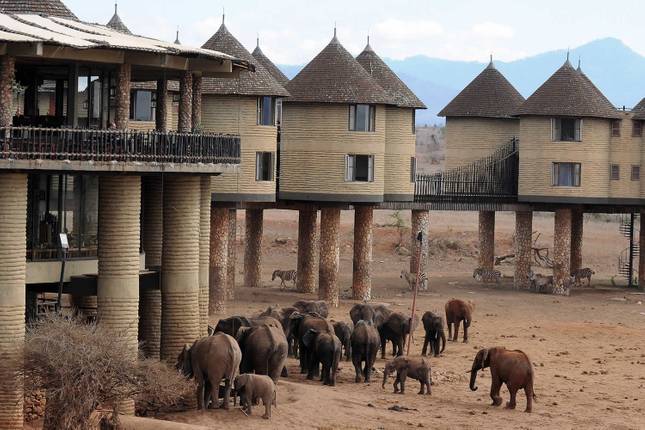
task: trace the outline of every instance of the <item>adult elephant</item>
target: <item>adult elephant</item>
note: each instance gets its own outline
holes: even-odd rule
[[[324,318],[317,314],[304,314],[299,312],[295,312],[290,316],[289,335],[293,335],[298,343],[301,373],[308,373],[309,363],[312,358],[311,355],[313,352],[311,347],[304,344],[303,337],[311,328],[318,333],[323,333],[334,334],[333,326]],[[313,376],[318,376],[317,370]]]
[[[293,312],[299,311],[294,307],[290,307],[282,308],[277,305],[275,306],[270,306],[258,316],[261,317],[271,317],[277,319],[281,324],[286,337],[289,349],[289,356],[293,356],[297,358],[297,350],[298,352],[297,343],[293,336],[289,331],[290,317]]]
[[[260,325],[253,327],[247,327],[241,328],[238,332],[237,341],[242,352],[242,359],[240,368],[241,373],[255,373],[269,376],[276,382],[285,368],[285,364],[288,352],[288,345],[282,328],[265,325]]]
[[[474,303],[469,301],[467,302],[457,299],[450,299],[445,306],[446,321],[448,328],[448,338],[455,342],[457,341],[460,322],[463,321],[463,327],[464,331],[463,338],[464,343],[468,342],[468,330],[472,322],[472,317],[475,307]],[[454,337],[452,330],[454,325]]]
[[[341,358],[342,350],[341,342],[333,332],[320,332],[310,327],[303,336],[302,341],[308,352],[308,366],[307,379],[313,379],[320,371],[320,365],[322,365],[322,370],[320,378],[324,385],[335,386],[339,363]]]
[[[473,392],[477,390],[476,381],[477,371],[489,367],[491,374],[491,383],[490,396],[493,401],[492,405],[497,406],[501,405],[502,399],[499,394],[502,384],[506,384],[510,395],[510,399],[506,406],[509,410],[516,408],[516,394],[519,389],[524,389],[527,399],[526,412],[530,413],[532,410],[532,403],[535,398],[534,387],[534,373],[531,362],[527,355],[523,352],[518,350],[508,350],[503,347],[492,347],[494,348],[481,349],[475,357],[472,364],[470,380],[470,388]]]
[[[216,401],[219,397],[220,382],[224,379],[224,400],[221,407],[228,410],[231,389],[234,379],[238,375],[242,356],[241,350],[233,337],[219,331],[213,335],[202,338],[196,341],[192,345],[185,345],[178,357],[176,366],[186,378],[195,378],[198,384],[196,393],[198,409],[207,409],[210,397]]]
[[[243,316],[232,316],[227,318],[219,320],[214,330],[215,333],[222,332],[229,335],[236,338],[238,330],[242,327],[250,327],[252,323],[249,319]]]
[[[328,307],[326,302],[321,300],[315,301],[311,301],[301,300],[295,302],[292,306],[302,313],[316,313],[324,318],[328,318]]]
[[[430,346],[430,354],[434,353],[435,358],[437,356],[445,350],[446,339],[443,327],[443,321],[442,317],[429,311],[422,316],[422,320],[425,332],[424,342],[422,349],[422,355],[426,355],[428,346]],[[440,341],[441,343],[441,350],[440,347]]]
[[[371,321],[360,320],[357,323],[351,335],[351,345],[352,361],[356,372],[355,382],[361,382],[361,376],[366,384],[370,382],[371,374],[380,346],[380,340],[378,331]],[[360,368],[364,362],[364,369]]]
[[[375,327],[379,328],[392,313],[393,311],[385,304],[380,304],[358,303],[351,308],[349,313],[351,319],[354,324],[357,324],[360,320],[373,322]]]
[[[378,329],[380,337],[381,347],[381,354],[382,358],[385,358],[386,341],[391,341],[393,345],[393,351],[392,355],[397,356],[402,355],[405,347],[407,335],[410,333],[415,331],[419,323],[419,318],[415,315],[413,321],[409,316],[399,312],[395,312],[390,314],[382,325]]]

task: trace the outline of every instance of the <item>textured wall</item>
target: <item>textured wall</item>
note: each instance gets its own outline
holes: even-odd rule
[[[120,64],[117,69],[116,84],[116,101],[115,124],[117,129],[124,130],[128,128],[130,109],[130,92],[131,70],[131,64]]]
[[[339,303],[339,291],[338,278],[340,255],[340,240],[339,236],[340,224],[340,209],[333,207],[322,207],[321,212],[320,235],[319,290],[319,298],[325,301],[333,307],[337,307]]]
[[[228,219],[229,223],[228,230],[229,235],[228,240],[227,278],[227,299],[232,301],[235,297],[236,268],[237,254],[237,209],[229,209],[228,214]]]
[[[25,335],[25,306],[26,234],[27,188],[27,174],[3,173],[0,176],[2,184],[0,188],[0,241],[0,292],[0,355],[4,360],[20,356]],[[23,429],[23,380],[17,376],[11,380],[5,380],[0,386],[0,429]]]
[[[372,253],[373,213],[373,208],[370,206],[355,206],[354,231],[353,270],[352,291],[354,300],[369,300],[371,297],[371,275]]]
[[[571,245],[570,268],[571,272],[579,270],[583,264],[583,241],[584,219],[584,213],[580,208],[572,209],[571,230]]]
[[[202,122],[202,76],[198,74],[193,74],[192,81],[192,94],[193,98],[192,103],[192,129],[198,132],[201,128]]]
[[[528,277],[531,269],[532,251],[532,227],[533,213],[530,211],[515,212],[515,261],[514,284],[515,288],[528,288],[530,283]]]
[[[245,245],[244,268],[244,281],[246,287],[257,288],[261,287],[262,242],[263,230],[263,209],[247,209],[245,212]]]
[[[12,123],[15,110],[13,106],[13,85],[15,74],[15,58],[5,55],[0,56],[0,127],[5,127],[11,125]]]
[[[572,215],[572,209],[565,208],[555,210],[554,233],[554,289],[553,293],[560,295],[569,295],[569,289],[565,284],[566,279],[570,276],[571,225]]]
[[[421,272],[424,273],[428,271],[429,246],[430,212],[426,210],[412,210],[411,217],[411,235],[410,250],[411,254],[410,259],[410,273],[416,274],[419,262],[418,262],[417,258],[419,242],[417,240],[418,231],[423,231],[423,239],[421,245],[421,253],[420,257],[421,261]]]
[[[637,198],[642,197],[641,192],[641,180],[631,180],[631,167],[634,165],[641,165],[641,161],[643,149],[643,136],[633,137],[633,131],[632,112],[621,112],[618,113],[621,117],[620,126],[620,136],[614,137],[610,135],[610,142],[609,146],[610,154],[610,164],[617,164],[620,169],[620,180],[609,180],[609,197],[616,198]]]
[[[178,110],[178,131],[186,133],[192,131],[192,111],[193,99],[192,72],[185,71],[180,79],[180,98]]]
[[[413,115],[414,109],[405,109],[389,106],[386,109],[385,149],[384,172],[384,194],[389,195],[414,195],[414,183],[410,181],[411,174],[410,169],[410,159],[415,156],[416,150],[415,144],[416,138],[412,131]]]
[[[205,337],[208,333],[209,299],[209,282],[210,248],[211,205],[211,176],[202,176],[200,180],[200,223],[199,246],[199,298],[200,320],[200,334]]]
[[[495,248],[495,211],[479,211],[479,267],[488,270],[493,270],[494,266]]]
[[[298,249],[297,272],[297,291],[304,293],[312,293],[316,291],[316,250],[318,246],[318,239],[316,226],[317,222],[317,211],[314,209],[299,209],[298,236]]]
[[[228,228],[229,224],[228,215],[228,207],[213,206],[211,210],[210,227],[211,240],[210,243],[210,272],[209,293],[210,297],[209,314],[218,314],[224,312],[227,295],[228,245]]]

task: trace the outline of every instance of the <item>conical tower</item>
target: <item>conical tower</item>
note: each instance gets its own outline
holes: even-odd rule
[[[132,34],[131,32],[123,22],[118,13],[118,5],[119,4],[115,3],[115,10],[114,14],[110,20],[106,25],[108,27],[126,34]]]
[[[272,75],[275,80],[283,86],[287,84],[289,80],[285,74],[264,54],[260,47],[260,42],[258,36],[256,47],[252,53],[252,55],[256,60],[259,63]]]
[[[12,14],[34,14],[67,18],[77,20],[77,18],[63,2],[59,0],[0,0],[0,12]]]

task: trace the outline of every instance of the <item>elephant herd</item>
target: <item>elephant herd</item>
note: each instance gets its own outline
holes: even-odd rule
[[[235,404],[238,396],[244,411],[250,415],[252,406],[261,399],[265,407],[264,418],[271,418],[271,408],[277,400],[275,384],[279,378],[288,376],[286,362],[288,355],[299,359],[300,371],[310,380],[317,378],[325,385],[335,386],[341,358],[352,361],[355,372],[355,382],[370,382],[378,352],[385,358],[387,342],[391,342],[394,359],[386,363],[382,383],[383,388],[390,374],[396,373],[393,392],[404,393],[406,378],[417,379],[421,385],[419,394],[431,394],[432,377],[429,362],[423,357],[428,353],[438,356],[445,350],[446,342],[442,316],[427,311],[421,318],[425,333],[421,359],[405,355],[406,343],[419,324],[419,318],[394,311],[386,304],[359,303],[353,306],[349,313],[351,321],[328,321],[328,307],[324,301],[297,301],[290,307],[270,306],[256,317],[234,316],[220,320],[214,328],[209,327],[209,335],[184,348],[178,357],[177,368],[187,377],[196,379],[198,408],[207,409],[211,400],[215,406],[223,398],[222,408],[228,409],[231,393]],[[527,412],[531,412],[533,397],[533,370],[527,354],[498,347],[479,350],[473,361],[470,373],[470,390],[478,390],[475,383],[477,372],[485,368],[491,368],[491,397],[495,406],[501,404],[499,393],[502,384],[506,384],[510,393],[509,408],[514,408],[517,390],[524,389],[527,396]],[[472,322],[474,303],[453,299],[445,304],[445,313],[449,340],[457,341],[460,323],[463,325],[463,341],[468,342],[468,329]]]

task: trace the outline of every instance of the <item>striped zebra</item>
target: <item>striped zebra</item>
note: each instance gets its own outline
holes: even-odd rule
[[[405,280],[407,283],[410,291],[414,290],[416,282],[416,275],[408,272],[402,269],[401,273],[400,278]],[[425,272],[420,273],[419,282],[419,288],[424,291],[428,290],[429,281],[427,276]]]
[[[280,287],[282,289],[286,288],[285,281],[292,281],[295,288],[297,277],[297,270],[289,270],[285,271],[281,270],[275,270],[272,275],[272,280],[273,282],[276,278],[280,278],[281,282]]]
[[[482,268],[476,268],[473,273],[473,278],[478,281],[486,283],[491,282],[499,283],[501,279],[501,272],[496,270],[489,270]]]
[[[581,286],[582,282],[583,279],[587,279],[587,286],[590,286],[591,281],[591,277],[596,273],[593,270],[587,267],[588,268],[583,268],[572,272],[571,275],[574,279],[574,284],[577,286]]]

